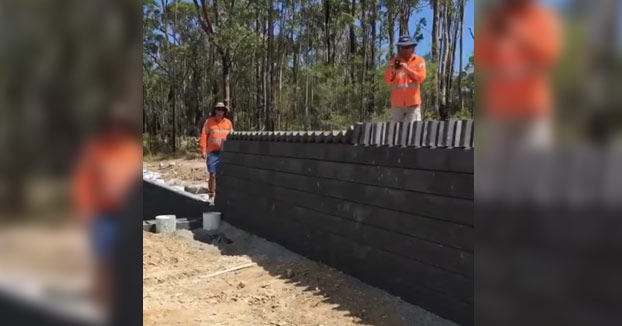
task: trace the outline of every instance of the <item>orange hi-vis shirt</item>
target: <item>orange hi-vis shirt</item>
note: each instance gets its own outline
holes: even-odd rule
[[[554,106],[551,88],[550,73],[561,50],[561,30],[558,18],[552,10],[540,4],[531,3],[520,9],[510,9],[502,7],[486,15],[481,29],[478,30],[475,40],[475,56],[476,72],[483,77],[483,96],[486,113],[493,118],[531,118],[549,115]]]
[[[133,139],[128,138],[115,140],[105,139],[96,139],[87,146],[77,165],[73,180],[73,198],[79,218],[90,219],[96,214],[116,211],[122,205],[127,193],[140,173],[142,158],[142,143]]]
[[[419,106],[421,105],[420,85],[426,77],[426,70],[425,61],[423,58],[414,54],[406,61],[403,57],[397,56],[391,59],[388,67],[385,72],[384,78],[385,82],[391,89],[391,108],[407,108]],[[395,78],[393,75],[393,68],[395,60],[399,60],[403,65],[407,65],[410,70],[414,71],[413,75],[409,74],[402,68],[396,70]]]
[[[233,132],[233,126],[231,121],[227,118],[223,118],[219,121],[214,117],[210,117],[212,118],[207,119],[203,127],[199,143],[203,154],[207,154],[213,152],[221,150],[223,142],[227,137],[229,133]]]

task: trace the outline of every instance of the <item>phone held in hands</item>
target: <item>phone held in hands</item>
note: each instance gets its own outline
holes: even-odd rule
[[[395,60],[394,65],[394,70],[400,69],[402,67],[402,63],[398,60]]]

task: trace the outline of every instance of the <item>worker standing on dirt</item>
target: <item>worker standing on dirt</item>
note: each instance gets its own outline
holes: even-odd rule
[[[199,142],[202,151],[202,155],[206,162],[209,177],[208,182],[208,192],[210,200],[214,198],[215,194],[216,180],[216,173],[220,158],[220,152],[224,141],[229,133],[233,132],[233,126],[231,121],[227,118],[228,108],[224,103],[218,102],[212,111],[210,118],[208,118],[204,124]]]
[[[121,276],[115,272],[119,266],[118,254],[125,234],[128,221],[124,221],[123,211],[126,200],[139,177],[142,159],[142,147],[139,128],[134,117],[130,113],[117,110],[108,117],[97,133],[86,146],[78,161],[73,177],[73,198],[79,219],[84,222],[92,247],[95,264],[94,285],[93,292],[95,299],[105,315],[110,316],[113,312],[114,299],[119,294],[114,292]]]
[[[426,71],[425,60],[421,57],[414,54],[416,41],[408,35],[400,36],[397,44],[398,48],[398,55],[390,60],[384,76],[385,82],[391,89],[391,120],[394,122],[404,122],[421,121],[421,102],[420,87],[426,76]]]

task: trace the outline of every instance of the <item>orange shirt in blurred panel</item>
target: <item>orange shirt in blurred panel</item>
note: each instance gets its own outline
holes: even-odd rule
[[[74,200],[79,216],[83,219],[91,219],[96,215],[119,211],[130,188],[140,174],[142,158],[142,146],[138,141],[128,136],[116,136],[111,137],[103,136],[92,141],[87,147],[79,161],[74,177],[73,190]]]
[[[559,19],[553,10],[533,1],[521,1],[519,5],[508,1],[486,13],[481,27],[477,32],[475,39],[475,61],[477,74],[482,77],[485,112],[490,118],[535,118],[549,116],[554,106],[549,76],[561,50],[561,35]]]

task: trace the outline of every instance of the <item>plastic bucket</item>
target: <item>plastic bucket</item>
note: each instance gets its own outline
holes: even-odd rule
[[[216,230],[219,228],[221,219],[221,213],[219,212],[204,212],[203,215],[203,229],[208,230]]]
[[[172,233],[176,231],[176,215],[160,215],[156,216],[156,233],[162,233],[167,234]]]

